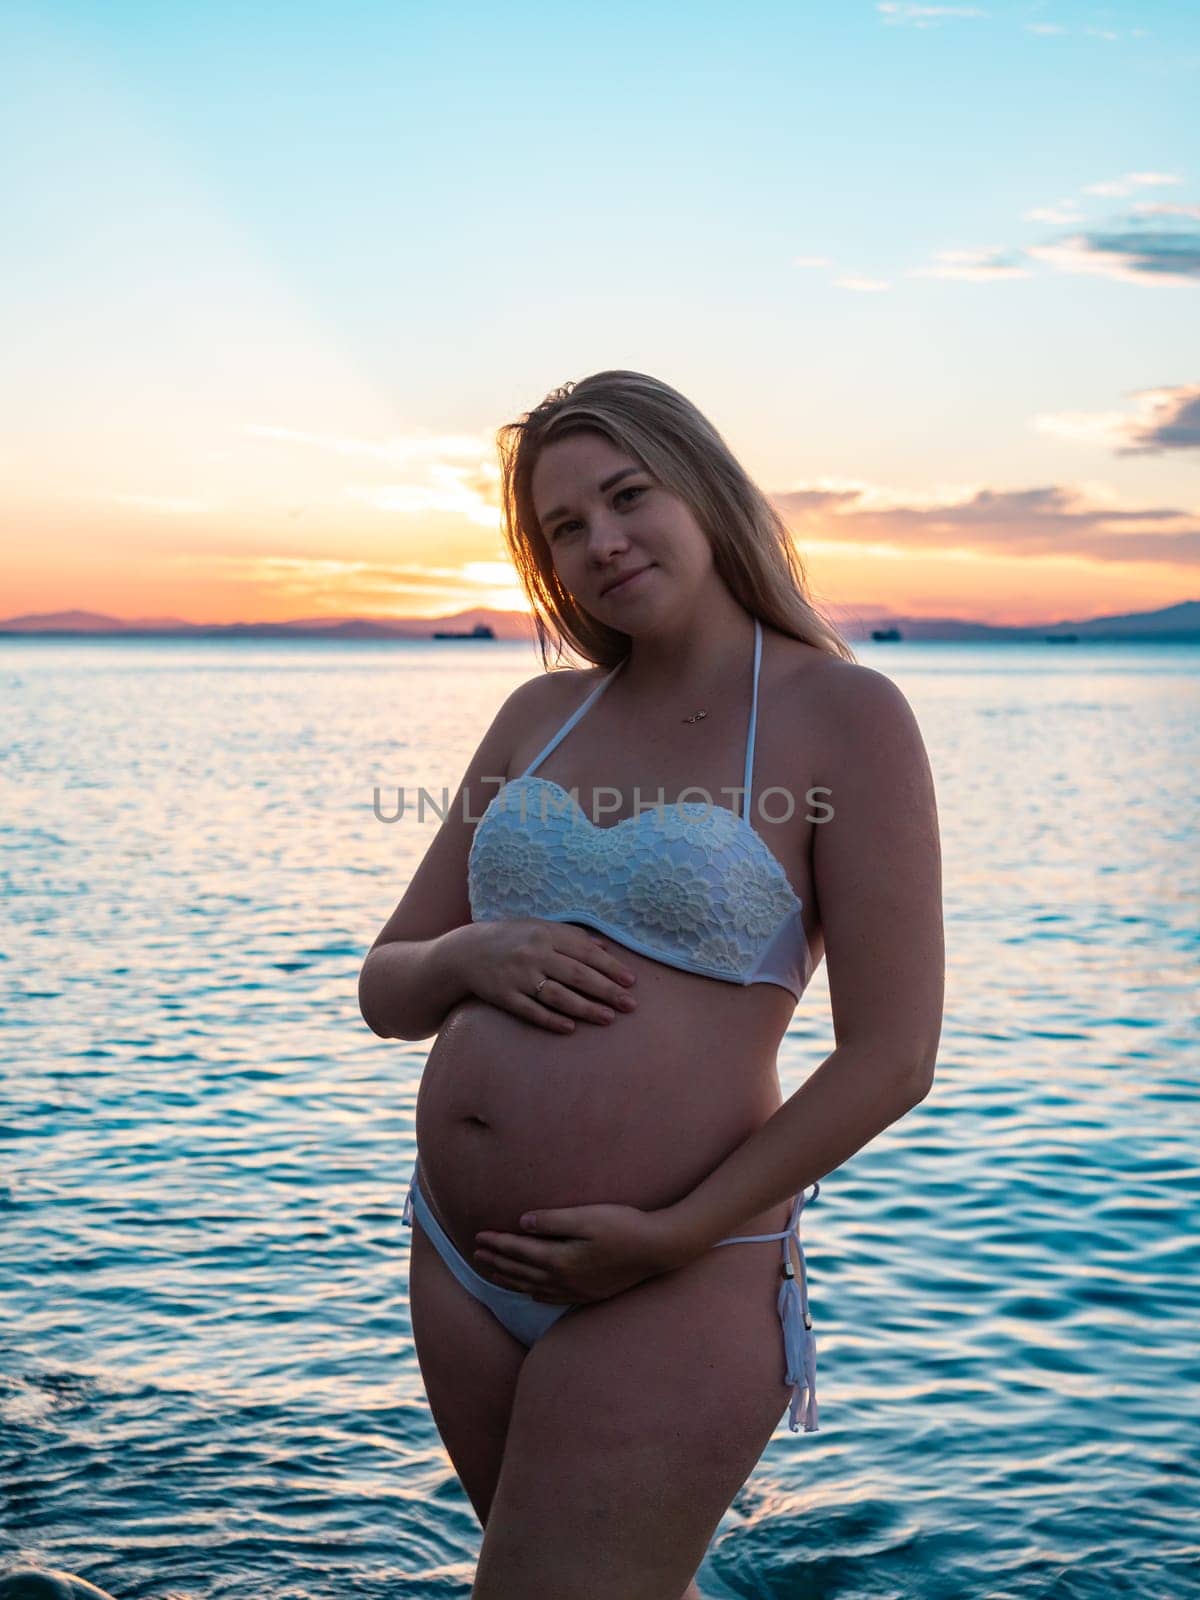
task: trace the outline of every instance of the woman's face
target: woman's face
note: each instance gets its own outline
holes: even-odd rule
[[[621,631],[638,633],[638,622],[689,610],[713,572],[711,546],[686,503],[657,482],[650,472],[600,434],[580,431],[543,447],[530,478],[534,507],[560,582],[584,610]]]

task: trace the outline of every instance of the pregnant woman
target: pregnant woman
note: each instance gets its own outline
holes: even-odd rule
[[[415,1108],[418,1157],[408,1192],[411,1323],[434,1422],[484,1529],[474,1600],[697,1600],[694,1578],[710,1537],[780,1421],[817,1430],[815,1342],[798,1221],[825,1176],[921,1101],[931,1088],[941,1026],[944,970],[938,825],[927,755],[908,702],[888,678],[860,664],[807,597],[803,571],[783,522],[705,417],[672,387],[639,373],[612,370],[562,388],[501,434],[504,531],[543,645],[566,643],[593,667],[547,671],[520,685],[500,707],[406,892],[366,957],[359,982],[362,1016],[380,1037],[417,1041],[434,1035]],[[779,1044],[820,957],[826,961],[836,1047],[785,1103],[775,1065]]]

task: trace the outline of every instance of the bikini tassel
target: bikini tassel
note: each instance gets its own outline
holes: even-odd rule
[[[778,1297],[778,1310],[783,1331],[787,1364],[785,1382],[793,1387],[789,1413],[789,1426],[792,1432],[799,1431],[798,1420],[803,1406],[803,1431],[819,1431],[819,1411],[816,1393],[816,1343],[810,1316],[805,1312],[800,1283],[789,1258],[782,1270],[784,1278]]]
[[[413,1217],[412,1184],[410,1184],[402,1214],[402,1224],[412,1225]]]

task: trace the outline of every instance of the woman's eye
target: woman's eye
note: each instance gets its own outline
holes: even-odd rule
[[[570,529],[578,525],[575,521],[568,521],[558,525],[551,533],[551,540],[556,539]],[[645,486],[629,486],[618,491],[613,499],[620,500],[621,496],[627,494],[637,495],[646,492]]]

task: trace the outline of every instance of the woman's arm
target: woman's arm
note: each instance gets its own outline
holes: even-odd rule
[[[940,848],[934,789],[927,755],[911,707],[892,681],[872,669],[841,663],[829,675],[825,776],[833,816],[814,828],[813,862],[837,1046],[805,1084],[688,1195],[662,1212],[677,1265],[698,1255],[752,1217],[789,1198],[838,1167],[921,1101],[932,1087],[943,1014],[944,952]]]
[[[430,939],[399,939],[377,945],[369,951],[359,974],[358,995],[361,1014],[371,1030],[382,1038],[417,1041],[437,1034],[448,1012],[471,992],[465,974],[467,969],[462,958],[479,925],[470,923]]]
[[[380,1037],[419,1041],[436,1033],[449,1010],[469,992],[461,963],[480,930],[472,921],[468,890],[468,860],[475,824],[504,783],[513,742],[530,713],[541,681],[533,678],[518,686],[500,707],[464,772],[460,785],[403,896],[373,942],[360,971],[358,987],[360,1010],[367,1025]],[[396,826],[420,826],[407,821],[410,810]]]
[[[624,991],[636,978],[600,937],[581,928],[527,917],[474,923],[469,896],[469,855],[475,827],[486,806],[504,784],[515,739],[536,719],[547,686],[545,674],[518,687],[504,703],[469,764],[461,784],[404,895],[364,958],[357,991],[363,1019],[378,1036],[416,1041],[438,1033],[450,1009],[472,994],[536,1026],[561,1033],[571,1031],[578,1020],[598,1025],[612,1021],[611,1007],[636,1004]],[[550,972],[555,980],[541,1000],[536,985]]]

